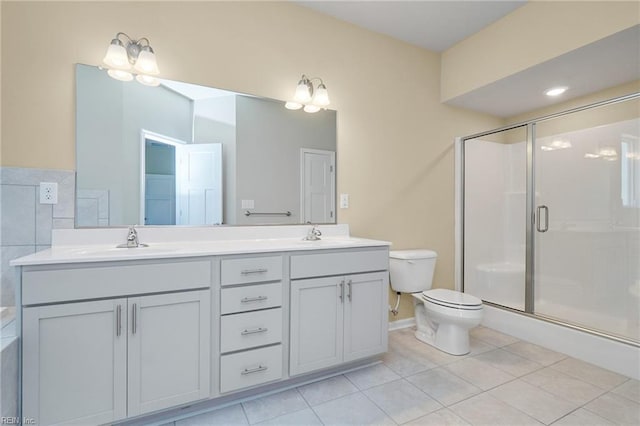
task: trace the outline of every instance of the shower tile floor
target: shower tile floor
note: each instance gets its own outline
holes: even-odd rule
[[[174,426],[213,425],[400,425],[576,425],[640,425],[640,382],[550,350],[517,339],[485,327],[478,327],[471,331],[471,353],[461,357],[449,355],[420,342],[413,337],[413,329],[397,330],[389,333],[389,350],[382,363],[317,382],[170,423]]]

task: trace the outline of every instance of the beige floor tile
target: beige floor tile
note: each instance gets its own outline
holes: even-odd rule
[[[359,392],[312,407],[315,413],[325,425],[395,425],[395,422],[390,418],[378,407],[363,394]]]
[[[531,385],[521,380],[516,380],[496,388],[488,392],[492,396],[516,408],[539,421],[546,424],[550,424],[578,408],[579,404],[569,402],[560,398],[537,387]]]
[[[481,389],[467,382],[444,368],[440,367],[413,376],[407,377],[407,380],[416,386],[421,390],[442,404],[446,406],[450,405],[477,394],[481,392]]]
[[[482,340],[472,337],[470,337],[470,353],[466,355],[466,357],[479,355],[496,349],[497,346],[488,343]]]
[[[185,419],[176,421],[175,426],[204,426],[220,424],[237,426],[235,425],[249,425],[248,421],[240,404],[238,404],[227,407]]]
[[[442,405],[406,380],[403,379],[381,385],[362,392],[397,423],[401,424],[423,416],[442,408]]]
[[[567,358],[549,367],[607,390],[611,390],[629,379],[621,375],[574,358]]]
[[[640,404],[632,401],[626,398],[610,392],[608,392],[586,405],[584,408],[619,425],[633,425],[635,426],[640,424]]]
[[[581,408],[553,423],[554,426],[604,426],[615,425],[615,424],[585,409]]]
[[[356,370],[345,374],[345,375],[358,389],[363,390],[375,386],[400,379],[401,377],[384,364],[378,364],[371,366]]]
[[[355,385],[343,375],[339,375],[328,379],[302,386],[298,388],[299,391],[310,406],[312,406],[359,391],[358,390]]]
[[[520,341],[519,342],[513,343],[503,347],[503,349],[525,358],[543,365],[548,366],[564,359],[568,357],[561,353],[553,351],[543,347],[528,342]]]
[[[446,369],[470,383],[484,390],[490,389],[515,379],[515,377],[505,372],[483,362],[479,361],[474,358],[467,358],[458,362],[446,365]]]
[[[542,365],[512,353],[501,349],[498,349],[475,356],[474,359],[486,363],[491,366],[506,372],[516,377],[522,376],[543,368]]]
[[[256,423],[271,419],[290,413],[304,409],[309,407],[300,393],[295,389],[289,390],[242,403],[246,415],[250,424]]]
[[[540,425],[543,424],[519,410],[485,393],[483,393],[449,407],[453,412],[461,417],[472,425],[486,425],[497,426],[499,425],[510,426]]]
[[[310,407],[302,410],[287,414],[259,423],[259,425],[271,425],[275,426],[280,425],[291,425],[300,426],[302,425],[307,426],[322,425],[322,423]],[[213,423],[210,425],[226,425],[225,423]]]
[[[640,403],[640,381],[633,379],[628,380],[628,381],[613,389],[612,392],[616,394],[627,398],[635,402]]]
[[[415,350],[394,348],[394,347],[390,345],[389,350],[383,357],[383,363],[394,371],[394,372],[403,377],[415,374],[439,366],[427,358],[418,354]]]
[[[407,423],[404,425],[419,426],[469,426],[470,424],[447,408],[443,408],[430,414]]]
[[[500,347],[512,344],[520,340],[514,337],[494,330],[486,327],[479,326],[474,328],[470,330],[470,336],[483,341],[494,346]]]
[[[544,368],[528,375],[521,377],[521,380],[538,387],[550,393],[574,403],[581,405],[585,404],[606,392],[602,389],[596,386],[550,368]]]

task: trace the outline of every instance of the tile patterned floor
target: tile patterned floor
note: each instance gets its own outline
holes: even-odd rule
[[[389,352],[383,357],[383,363],[261,398],[167,424],[173,426],[239,425],[400,425],[575,425],[640,425],[640,382],[512,337],[484,327],[478,327],[471,332],[471,353],[462,357],[448,355],[416,340],[411,329],[396,330],[389,335]]]

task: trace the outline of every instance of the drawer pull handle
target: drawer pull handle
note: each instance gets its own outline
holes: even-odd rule
[[[243,270],[241,271],[241,275],[261,274],[268,272],[268,269],[264,268],[259,268],[261,269],[249,269]]]
[[[256,368],[252,369],[246,369],[246,368],[240,373],[243,375],[247,375],[259,372],[264,371],[268,369],[268,368],[269,367],[260,365]]]
[[[263,301],[268,299],[268,296],[259,296],[255,297],[243,297],[245,298],[241,299],[241,303],[249,303],[254,302]]]
[[[268,330],[268,328],[264,328],[260,327],[259,328],[253,329],[252,330],[246,329],[241,332],[241,335],[247,335],[260,333],[267,332]]]

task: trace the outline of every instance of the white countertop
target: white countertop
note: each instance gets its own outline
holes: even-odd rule
[[[181,240],[175,240],[177,234],[175,230],[167,232],[165,228],[138,228],[139,242],[149,244],[149,247],[127,248],[116,248],[116,245],[123,243],[126,236],[126,229],[84,230],[67,230],[56,239],[54,234],[54,244],[51,248],[10,261],[12,266],[42,265],[97,262],[105,262],[144,259],[181,258],[185,257],[278,252],[389,246],[390,242],[352,237],[348,235],[348,225],[328,225],[319,227],[325,236],[317,241],[303,241],[308,229],[302,226],[273,227],[268,231],[261,229],[256,234],[267,238],[249,238],[253,227],[239,228],[238,233],[225,229],[222,235],[213,228],[190,228],[181,230]],[[183,239],[192,235],[194,239]],[[87,236],[91,237],[90,241],[85,240]],[[283,234],[286,238],[277,238]],[[112,241],[114,235],[118,237]]]

